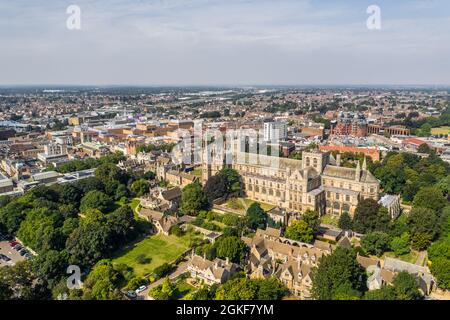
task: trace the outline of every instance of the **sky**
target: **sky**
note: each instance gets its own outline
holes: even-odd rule
[[[450,85],[450,0],[187,0],[0,0],[0,85],[255,85],[370,85],[381,84],[404,85]],[[69,14],[65,11],[69,5],[77,5],[81,10],[81,30],[69,30],[66,24]],[[381,26],[379,30],[369,30],[365,24],[370,15],[366,11],[371,4],[380,7]]]

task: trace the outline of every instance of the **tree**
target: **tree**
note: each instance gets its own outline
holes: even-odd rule
[[[149,190],[149,185],[147,181],[143,179],[141,179],[134,181],[131,185],[131,189],[134,194],[138,197],[140,197],[147,193]]]
[[[405,232],[399,237],[394,237],[390,243],[390,247],[394,252],[396,256],[400,256],[406,254],[410,252],[410,238],[409,233]]]
[[[214,246],[216,249],[217,257],[224,259],[229,258],[233,262],[238,263],[244,263],[248,249],[247,245],[238,237],[230,236],[232,237],[223,237],[218,240]]]
[[[122,277],[120,273],[114,269],[112,263],[105,261],[100,261],[92,270],[89,274],[84,283],[83,299],[94,300],[117,300],[122,299],[122,295],[119,289],[119,284]]]
[[[250,279],[243,277],[237,277],[239,278],[230,279],[216,290],[215,300],[279,300],[290,292],[288,290],[277,278],[272,277],[265,279]]]
[[[246,214],[247,220],[247,224],[250,229],[255,230],[259,228],[261,229],[266,227],[268,218],[267,214],[261,207],[259,203],[255,202],[251,204],[247,210]]]
[[[380,289],[371,290],[366,292],[364,296],[364,300],[396,300],[396,295],[395,290],[393,286],[386,285],[382,285]]]
[[[25,219],[25,210],[29,208],[28,204],[20,202],[11,202],[4,207],[0,209],[0,224],[3,225],[6,230],[9,234],[15,234],[18,230],[22,221]]]
[[[106,185],[112,183],[122,183],[126,184],[127,177],[125,172],[124,172],[118,167],[115,164],[111,163],[106,163],[97,167],[94,173],[94,176],[98,178],[100,180]]]
[[[333,299],[339,287],[345,285],[361,293],[365,290],[365,280],[366,276],[364,270],[356,260],[356,254],[354,250],[339,247],[329,255],[322,256],[319,260],[319,264],[318,268],[313,270],[312,277],[312,295],[314,299],[323,300],[328,300]]]
[[[356,232],[364,233],[374,231],[378,222],[379,212],[381,207],[378,202],[370,198],[360,200],[355,211],[353,222],[353,227]]]
[[[144,174],[143,178],[147,180],[154,180],[156,178],[156,174],[152,171],[148,171]]]
[[[416,207],[422,207],[430,209],[438,212],[444,208],[448,203],[447,199],[443,195],[442,191],[435,187],[426,187],[420,189],[415,196],[412,204]]]
[[[24,300],[41,300],[48,299],[50,295],[45,283],[34,274],[30,261],[19,261],[13,266],[0,267],[0,299],[13,300],[11,299]]]
[[[75,229],[66,241],[66,248],[69,255],[69,262],[81,266],[87,267],[92,265],[103,257],[110,250],[110,238],[109,231],[106,225],[104,225],[97,223],[89,223],[80,225],[77,229]]]
[[[123,184],[119,184],[115,193],[114,198],[115,200],[119,201],[123,198],[127,198],[129,196],[129,192],[127,186]]]
[[[294,220],[286,229],[285,233],[285,237],[294,240],[308,243],[312,242],[314,233],[313,229],[310,227],[308,225],[305,221],[301,220]]]
[[[219,173],[219,175],[226,177],[228,193],[230,193],[237,192],[241,190],[241,182],[239,173],[235,170],[231,168],[223,168]]]
[[[57,213],[45,208],[39,209],[31,209],[27,214],[25,219],[21,224],[17,234],[24,244],[34,249],[35,251],[39,252],[52,249],[62,249],[62,241],[61,234],[57,227],[60,222],[60,217]]]
[[[80,212],[84,212],[90,209],[97,209],[104,213],[108,212],[112,207],[113,206],[113,202],[110,197],[107,196],[107,195],[100,191],[99,191],[94,190],[89,192],[81,199],[80,208]]]
[[[446,258],[439,257],[434,259],[433,259],[430,270],[431,270],[432,275],[436,277],[438,287],[445,290],[449,290],[450,288],[450,259]]]
[[[406,271],[402,271],[395,276],[393,283],[396,295],[397,300],[421,300],[423,297],[419,290],[419,285],[415,277],[407,272]]]
[[[110,238],[112,243],[120,243],[133,238],[133,230],[136,225],[136,222],[134,218],[134,214],[130,206],[124,205],[113,212],[107,216],[106,220],[106,224],[109,230],[110,234]]]
[[[55,250],[48,250],[36,256],[32,261],[32,267],[33,271],[39,278],[43,279],[48,282],[50,287],[53,287],[61,278],[65,273],[67,266],[67,262],[64,255]]]
[[[417,147],[417,152],[422,153],[431,154],[434,150],[426,143],[422,143],[424,144],[419,145],[418,149]]]
[[[383,232],[378,231],[374,231],[366,234],[362,238],[361,243],[362,247],[367,253],[376,255],[381,256],[384,252],[388,250],[390,241],[389,235]]]
[[[339,228],[340,228],[344,230],[351,230],[353,226],[352,224],[352,220],[348,212],[344,211],[339,218],[338,224]]]
[[[83,191],[78,188],[73,184],[69,183],[65,183],[67,184],[58,185],[58,190],[60,197],[60,198],[63,203],[75,205],[77,208],[79,205],[79,203],[83,194]]]
[[[156,300],[168,300],[173,298],[175,292],[175,288],[168,277],[166,277],[161,285],[154,288],[150,290],[149,295]]]
[[[206,183],[204,188],[204,192],[207,198],[209,203],[211,203],[216,199],[220,198],[228,194],[228,183],[227,179],[225,175],[222,175],[218,174],[220,175],[215,175],[209,178]]]
[[[433,275],[437,280],[437,286],[445,290],[450,289],[450,237],[448,237],[435,242],[428,248],[428,256],[431,263],[430,269]]]
[[[317,232],[320,224],[320,217],[318,212],[308,209],[302,216],[302,220],[306,222],[308,225],[313,231],[313,232]]]
[[[207,200],[205,195],[199,183],[192,183],[184,187],[182,191],[181,205],[181,209],[183,213],[190,215],[197,215],[199,211],[207,207]]]
[[[418,207],[414,207],[411,211],[407,223],[410,230],[412,247],[418,250],[422,250],[428,247],[437,234],[438,228],[437,222],[438,222],[436,214],[430,209],[426,208]]]

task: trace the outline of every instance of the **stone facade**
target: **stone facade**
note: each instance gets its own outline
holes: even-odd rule
[[[341,167],[329,152],[316,151],[310,152],[303,152],[303,160],[298,160],[238,152],[233,153],[231,164],[225,164],[225,154],[217,153],[209,148],[210,155],[205,153],[202,163],[202,179],[203,183],[223,168],[227,166],[232,167],[241,175],[245,194],[251,199],[275,205],[288,211],[304,212],[309,209],[318,211],[322,215],[327,213],[337,215],[345,211],[352,215],[360,199],[367,198],[378,200],[380,188],[379,182],[367,169],[366,160],[361,167],[358,162],[357,168],[351,168]]]

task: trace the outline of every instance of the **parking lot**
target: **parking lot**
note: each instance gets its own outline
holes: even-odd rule
[[[7,262],[3,259],[0,259],[0,267],[4,266],[13,265],[17,262],[25,259],[24,257],[20,255],[18,251],[14,250],[10,245],[8,241],[0,241],[0,254],[2,254],[6,256],[11,259],[11,260]]]

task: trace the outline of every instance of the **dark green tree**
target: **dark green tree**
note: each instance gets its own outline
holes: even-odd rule
[[[313,277],[312,295],[314,299],[323,300],[328,300],[332,299],[340,286],[347,286],[361,293],[365,291],[366,287],[365,284],[366,275],[364,270],[356,260],[356,254],[354,250],[339,247],[329,255],[323,256],[319,259],[319,265],[317,269],[313,270],[312,279]]]

